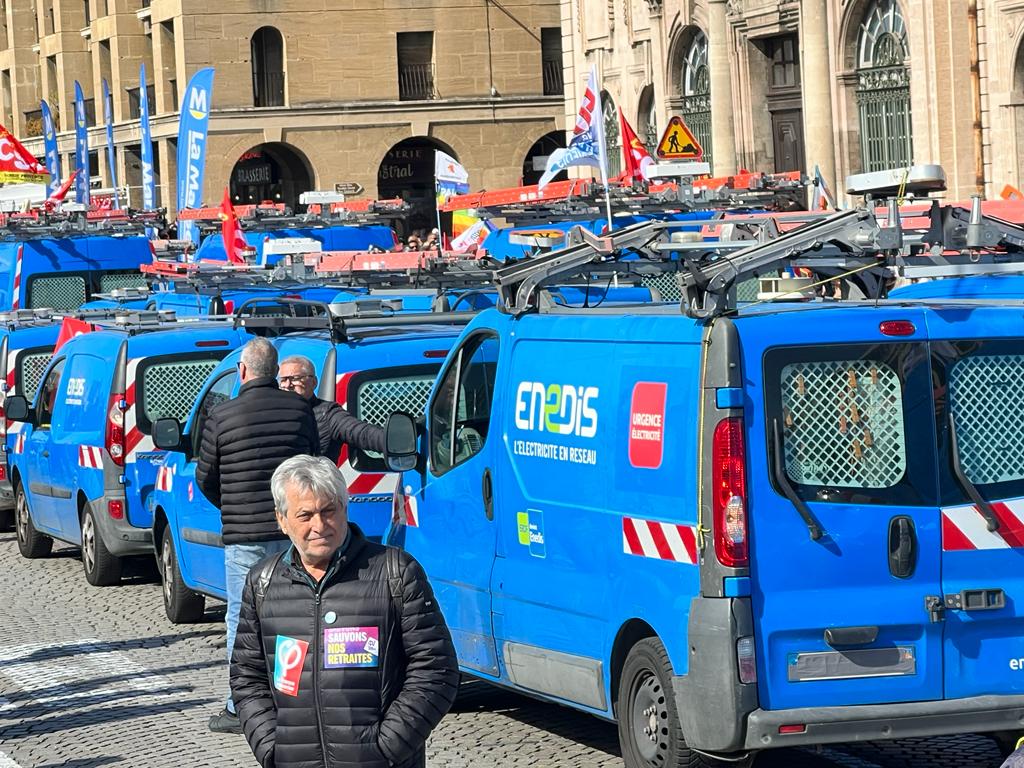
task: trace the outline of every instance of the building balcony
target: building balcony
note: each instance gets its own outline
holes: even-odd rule
[[[422,64],[399,64],[399,99],[403,101],[432,100],[437,98],[434,83],[434,67],[432,62]]]

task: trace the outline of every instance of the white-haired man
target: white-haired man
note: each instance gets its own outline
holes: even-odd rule
[[[232,690],[246,738],[263,768],[296,768],[313,765],[329,768],[409,768],[425,765],[425,740],[453,703],[460,678],[451,638],[423,570],[409,554],[368,541],[356,525],[347,521],[347,491],[339,469],[326,457],[299,456],[280,464],[271,482],[279,525],[292,544],[286,552],[266,558],[252,569],[246,583],[231,669]]]

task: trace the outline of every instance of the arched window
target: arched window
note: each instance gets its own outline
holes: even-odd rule
[[[657,113],[653,85],[646,85],[640,95],[637,128],[638,136],[649,152],[654,155],[659,137],[657,123]]]
[[[255,32],[251,39],[251,53],[254,107],[277,107],[285,105],[285,78],[283,64],[284,55],[282,34],[274,27],[262,27]]]
[[[613,178],[622,173],[622,146],[620,124],[617,106],[608,92],[603,91],[601,96],[605,131],[609,178]]]
[[[682,86],[682,118],[701,146],[704,152],[704,161],[711,163],[712,145],[710,95],[710,86],[707,39],[703,32],[696,30],[684,57],[680,82]]]
[[[875,171],[909,166],[913,159],[907,36],[904,18],[896,0],[873,0],[864,16],[858,39],[856,100],[858,104],[863,171]]]

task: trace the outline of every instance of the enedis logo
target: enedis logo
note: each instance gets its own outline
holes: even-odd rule
[[[597,435],[598,413],[593,403],[599,396],[599,387],[551,384],[547,385],[539,382],[524,381],[519,384],[516,395],[515,424],[517,429],[591,438]]]

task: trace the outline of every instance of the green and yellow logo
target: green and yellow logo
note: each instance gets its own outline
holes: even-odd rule
[[[529,517],[529,512],[517,512],[518,542],[522,545],[529,546],[530,542]]]

